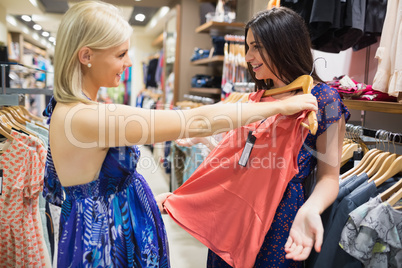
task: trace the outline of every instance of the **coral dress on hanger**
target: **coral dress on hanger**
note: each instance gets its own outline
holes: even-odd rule
[[[297,155],[308,133],[300,124],[306,120],[306,111],[292,116],[277,115],[270,117],[265,120],[244,126],[229,132],[185,183],[166,199],[164,204],[166,211],[179,225],[213,251],[233,267],[247,268],[253,266],[266,234],[270,227],[278,205],[289,182],[298,171],[297,162]],[[245,166],[240,165],[239,161],[250,130],[256,140]],[[257,102],[262,98],[263,90],[250,95],[250,99]],[[260,101],[274,101],[271,96]]]

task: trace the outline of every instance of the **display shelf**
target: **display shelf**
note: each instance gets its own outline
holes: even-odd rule
[[[206,2],[207,3],[217,3],[217,0],[198,0],[198,2],[202,3]]]
[[[221,94],[221,88],[191,88],[190,91],[191,93],[195,93],[212,94]]]
[[[402,114],[402,103],[392,102],[368,101],[343,99],[343,103],[349,108],[347,109],[357,110],[372,111],[376,112],[389,113],[398,114]]]
[[[208,65],[216,63],[223,63],[224,59],[224,56],[222,55],[216,55],[218,56],[214,56],[198,60],[192,61],[192,65]]]
[[[203,24],[196,28],[196,33],[209,33],[215,35],[233,34],[235,32],[244,30],[245,24],[240,22],[234,22],[230,23],[222,22],[210,21]]]

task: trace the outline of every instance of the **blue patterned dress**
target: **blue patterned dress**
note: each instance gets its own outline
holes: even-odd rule
[[[318,129],[316,135],[309,133],[302,148],[299,153],[298,158],[298,165],[299,171],[288,185],[286,190],[278,207],[274,218],[268,233],[266,234],[264,242],[256,259],[255,267],[267,268],[268,267],[284,268],[293,267],[302,268],[304,263],[291,260],[285,258],[284,246],[287,240],[294,219],[298,210],[305,203],[305,191],[303,183],[317,164],[317,159],[312,154],[310,149],[316,151],[316,143],[317,137],[324,133],[331,124],[335,123],[344,115],[347,121],[351,115],[343,103],[336,89],[332,88],[324,83],[320,83],[313,88],[311,92],[317,99],[318,105],[317,119],[318,123]],[[209,249],[208,256],[207,267],[215,268],[222,267],[229,268],[230,266],[217,255]]]
[[[44,196],[50,202],[62,207],[60,223],[60,239],[58,247],[58,268],[69,267],[170,267],[168,255],[167,237],[161,215],[153,195],[146,181],[135,169],[140,156],[138,147],[122,147],[110,148],[102,165],[98,179],[86,184],[67,187],[62,187],[57,176],[52,159],[51,151],[49,146],[45,173],[44,190]],[[56,103],[53,98],[43,114],[50,117]]]

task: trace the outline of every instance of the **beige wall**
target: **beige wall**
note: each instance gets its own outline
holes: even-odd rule
[[[7,44],[7,29],[6,24],[7,26],[6,19],[6,9],[0,2],[0,42],[2,42],[5,44]]]
[[[195,29],[200,25],[199,10],[199,3],[195,0],[181,0],[181,26],[180,49],[181,47],[180,61],[179,94],[178,100],[183,100],[183,95],[188,93],[191,87],[191,77],[197,74],[208,74],[212,72],[212,68],[191,65],[190,60],[195,47],[210,49],[212,46],[211,37],[207,34],[196,34]]]

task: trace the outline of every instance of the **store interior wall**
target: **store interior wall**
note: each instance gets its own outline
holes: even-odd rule
[[[138,94],[144,87],[143,64],[142,66],[143,62],[148,62],[148,57],[156,52],[156,50],[151,44],[154,38],[149,36],[145,35],[144,31],[135,30],[131,36],[130,45],[129,55],[132,62],[132,79],[131,94],[130,98],[131,103],[136,103],[136,97]]]
[[[1,2],[0,4],[0,42],[7,44],[7,34],[6,19],[7,11],[6,13],[6,8],[2,6]]]
[[[192,66],[190,61],[195,47],[206,49],[211,49],[211,39],[208,34],[197,34],[195,30],[200,24],[199,3],[195,1],[182,0],[180,4],[181,6],[181,27],[180,50],[180,58],[179,62],[180,70],[178,97],[179,100],[183,100],[184,94],[188,94],[191,86],[191,78],[197,74],[212,74],[210,68],[202,66]]]

